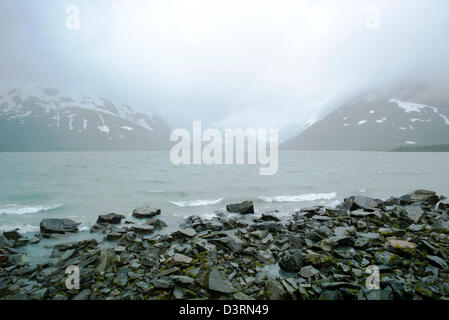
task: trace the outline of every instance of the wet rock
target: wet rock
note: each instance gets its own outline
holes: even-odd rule
[[[426,190],[417,190],[415,191],[400,197],[399,199],[402,204],[409,204],[419,202],[426,202],[434,205],[439,201],[439,197],[437,196],[435,192]]]
[[[449,199],[447,199],[440,201],[438,204],[438,209],[443,210],[447,210],[445,211],[449,210]]]
[[[132,216],[139,219],[145,219],[152,218],[156,216],[161,214],[161,210],[148,205],[144,205],[133,210]]]
[[[97,220],[97,223],[114,224],[120,224],[122,219],[126,218],[125,217],[125,216],[113,213],[111,213],[104,215],[100,215]]]
[[[167,224],[163,221],[159,219],[150,219],[144,224],[149,225],[154,227],[154,230],[159,230],[164,228],[167,227]]]
[[[253,202],[251,201],[245,201],[241,203],[231,204],[230,204],[226,206],[227,211],[232,213],[249,214],[254,214],[254,209]]]
[[[18,229],[10,231],[4,232],[3,233],[3,234],[8,240],[13,241],[19,240],[21,237],[21,236],[17,231]]]
[[[215,268],[212,268],[209,274],[208,281],[208,286],[209,290],[210,290],[222,293],[229,294],[235,292],[235,290],[232,285],[225,277],[220,271]]]
[[[74,233],[78,232],[78,226],[81,224],[69,219],[45,219],[41,221],[40,226],[41,233],[50,234],[57,234]]]
[[[151,234],[155,231],[153,226],[147,225],[134,225],[129,229],[132,231],[138,234]]]

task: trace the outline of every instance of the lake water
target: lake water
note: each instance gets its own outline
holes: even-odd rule
[[[162,209],[161,217],[172,227],[176,227],[185,218],[193,214],[211,217],[215,212],[224,210],[227,203],[253,199],[257,212],[279,209],[279,215],[287,216],[297,209],[313,205],[334,205],[346,197],[357,194],[363,194],[380,198],[398,196],[419,188],[431,189],[449,197],[449,153],[397,153],[375,152],[280,152],[279,157],[279,170],[275,176],[259,176],[258,166],[240,165],[191,165],[175,166],[171,164],[168,152],[135,152],[59,153],[0,153],[0,230],[19,228],[21,232],[39,232],[39,222],[45,218],[69,218],[82,223],[81,230],[88,230],[100,214],[114,212],[130,216],[133,209],[143,204],[149,204]]]

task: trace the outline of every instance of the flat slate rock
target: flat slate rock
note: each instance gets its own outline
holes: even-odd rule
[[[222,273],[215,268],[213,268],[210,272],[208,280],[208,288],[211,290],[222,293],[229,294],[235,292],[235,290],[232,285],[225,277]]]
[[[51,234],[55,233],[57,234],[74,233],[78,232],[78,226],[81,224],[69,219],[45,219],[41,221],[40,226],[41,233]]]
[[[133,210],[132,216],[137,218],[140,219],[149,218],[153,218],[153,217],[161,214],[161,209],[158,209],[148,205],[144,205]]]

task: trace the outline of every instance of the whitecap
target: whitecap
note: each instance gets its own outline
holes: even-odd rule
[[[42,205],[30,206],[14,204],[7,204],[5,205],[0,205],[0,214],[13,215],[19,215],[36,213],[56,209],[62,206],[62,204],[50,205]]]
[[[333,192],[331,193],[321,193],[317,194],[313,193],[297,195],[283,195],[271,197],[259,196],[258,198],[266,202],[307,202],[321,200],[332,200],[336,198],[337,197],[337,193]]]
[[[172,204],[179,207],[192,207],[205,206],[217,204],[224,200],[222,199],[224,198],[218,198],[220,199],[210,200],[201,200],[181,201],[168,201]]]

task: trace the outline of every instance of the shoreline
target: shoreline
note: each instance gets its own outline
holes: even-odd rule
[[[361,300],[431,299],[449,299],[449,271],[447,263],[449,256],[449,201],[431,191],[418,190],[401,197],[382,200],[361,196],[350,196],[335,208],[315,207],[301,209],[288,218],[278,219],[275,211],[262,213],[256,217],[252,201],[227,205],[228,214],[219,214],[210,220],[191,215],[171,234],[158,234],[168,226],[159,217],[165,213],[157,209],[145,206],[135,209],[132,216],[140,222],[135,223],[120,215],[112,214],[102,215],[90,231],[93,238],[64,244],[65,233],[77,232],[78,224],[68,219],[43,219],[40,236],[26,239],[14,230],[0,234],[0,299],[67,300],[141,299],[152,300],[177,299],[208,299],[263,300],[267,299],[328,300],[356,299]],[[52,252],[49,261],[34,266],[29,264],[19,248],[36,245],[40,240],[48,238]],[[76,265],[80,272],[80,290],[66,288],[66,267]],[[379,290],[373,280],[379,274]]]

